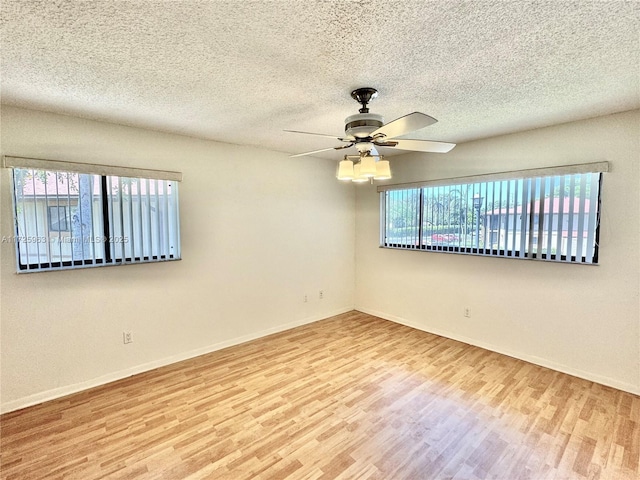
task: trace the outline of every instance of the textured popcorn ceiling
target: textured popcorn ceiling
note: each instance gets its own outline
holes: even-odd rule
[[[640,107],[639,3],[618,1],[440,1],[412,0],[308,1],[301,0],[223,1],[118,1],[2,0],[2,103],[240,144],[248,144],[294,153],[338,145],[330,139],[285,133],[284,128],[339,135],[343,132],[344,117],[357,113],[358,105],[348,95],[355,87],[372,86],[381,92],[369,107],[389,121],[415,110],[427,113],[440,121],[410,137],[461,143],[469,140],[627,110]],[[344,151],[318,155],[340,159]]]

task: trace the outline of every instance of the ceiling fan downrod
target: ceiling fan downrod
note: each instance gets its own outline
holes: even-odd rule
[[[376,98],[378,94],[377,90],[369,87],[359,88],[352,91],[351,94],[352,98],[362,105],[362,108],[358,110],[361,113],[369,113],[369,109],[367,108],[367,104],[372,100]]]

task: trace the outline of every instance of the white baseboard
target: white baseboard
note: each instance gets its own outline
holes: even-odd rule
[[[637,395],[640,395],[640,385],[635,385],[589,372],[573,368],[544,358],[518,352],[507,349],[460,335],[438,329],[428,329],[416,323],[397,316],[365,308],[356,307],[356,310],[365,313],[416,329],[479,347],[557,371],[610,387]]]
[[[325,314],[305,318],[246,335],[198,349],[189,351],[143,364],[78,383],[41,392],[18,399],[3,403],[0,407],[0,413],[6,413],[72,394],[158,368],[219,350],[304,325],[347,312],[352,311],[354,307],[350,306]]]

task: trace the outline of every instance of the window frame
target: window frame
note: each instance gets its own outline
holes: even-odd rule
[[[609,161],[592,163],[494,173],[464,177],[439,179],[391,185],[380,185],[377,189],[380,195],[380,248],[436,252],[534,260],[590,265],[597,265],[599,260],[600,220],[603,173],[609,172]],[[532,192],[540,194],[538,186],[533,192],[521,191],[522,199],[527,199],[527,203],[518,205],[518,193],[514,191],[513,227],[504,229],[512,234],[511,241],[513,248],[508,248],[509,234],[504,241],[504,248],[500,248],[501,238],[498,232],[498,249],[479,244],[479,229],[470,235],[477,240],[475,245],[449,245],[450,239],[432,244],[424,235],[426,218],[425,207],[425,197],[429,197],[425,189],[431,189],[428,193],[440,187],[450,188],[460,186],[470,187],[481,186],[472,194],[480,194],[482,183],[487,188],[490,183],[493,190],[491,215],[486,210],[483,216],[470,202],[475,197],[466,196],[465,210],[471,209],[473,213],[485,219],[498,215],[500,224],[503,214],[503,182],[510,186],[512,181],[522,181],[522,185],[541,180],[542,197],[535,198]],[[586,173],[597,174],[597,197],[589,212],[582,211],[582,216],[574,210],[574,194],[557,196],[564,201],[568,199],[570,203],[569,211],[565,212],[563,207],[556,213],[554,203],[549,200],[550,212],[545,212],[545,198],[557,197],[545,197],[544,184],[550,181],[553,187],[555,178]],[[404,237],[397,237],[403,242],[388,242],[387,234],[390,222],[387,216],[387,196],[389,192],[412,191],[419,198],[412,198],[417,214],[413,223],[414,234]],[[574,251],[569,247],[566,254],[550,253],[561,244],[562,236],[556,240],[548,233],[556,231],[563,213],[572,222],[575,215],[579,218],[578,234],[588,236],[586,243],[593,242],[593,255],[582,251],[582,244]],[[591,231],[583,228],[583,217],[588,214],[595,228]],[[516,215],[520,223],[520,246],[516,249]],[[495,207],[495,196],[496,188],[494,184],[499,184],[499,207]],[[506,220],[510,222],[509,201],[507,197]],[[557,185],[558,189],[568,186],[563,181]],[[536,248],[541,245],[546,246],[539,254]],[[585,190],[581,203],[588,201]],[[494,231],[489,228],[490,239]],[[482,237],[487,239],[486,229]],[[540,242],[533,240],[538,238],[543,238]],[[555,223],[556,230],[552,230]]]
[[[68,232],[69,230],[68,205],[47,205],[48,223],[48,228],[50,232]],[[51,209],[57,209],[57,213],[55,217],[57,217],[58,223],[58,228],[53,227],[53,222],[57,219],[53,217]],[[60,221],[64,218],[64,228],[60,228]],[[63,213],[61,217],[60,213],[60,209],[62,209]]]
[[[17,273],[27,273],[107,266],[181,260],[180,225],[178,183],[183,179],[180,172],[161,171],[114,166],[98,165],[50,160],[3,156],[3,167],[12,169],[11,191],[13,208],[14,234],[13,241],[15,249]],[[34,210],[30,213],[36,226],[35,236],[25,230],[23,239],[19,230],[18,193],[15,177],[17,169],[45,172],[44,189],[44,203],[46,218],[41,226],[46,232],[38,232],[38,196],[34,179],[33,194]],[[69,182],[70,175],[77,175],[78,180],[83,175],[91,175],[90,224],[91,239],[87,242],[83,220],[79,235],[73,236],[69,216],[74,212],[70,205],[59,205],[60,200],[71,201]],[[119,188],[123,179],[129,181],[129,221],[125,222],[124,217],[120,217],[120,233],[125,237],[127,227],[139,224],[138,238],[132,238],[130,246],[122,245],[120,255],[115,255],[114,234],[117,229],[113,223],[114,199],[117,195],[122,208],[122,189],[118,189],[118,195],[109,192],[106,180],[116,178]],[[146,238],[142,230],[143,223],[151,228],[153,204],[148,193],[150,187],[155,188],[156,209],[163,202],[154,219],[159,237],[154,240]],[[55,239],[58,243],[94,243],[89,247],[83,246],[80,258],[75,257],[77,252],[71,245],[71,258],[63,258],[63,248],[51,255],[51,246]],[[66,212],[66,230],[51,229],[50,207],[64,208]],[[66,175],[68,193],[60,195],[57,190],[48,194],[47,181],[51,173],[58,182],[61,174]],[[147,214],[143,216],[142,200],[145,196],[141,191],[144,181],[147,189]],[[41,244],[36,247],[37,263],[32,262],[30,257],[33,252],[28,248],[31,243]],[[137,197],[140,218],[134,221],[132,203]],[[26,245],[27,251],[26,262],[21,261],[21,244]],[[44,245],[46,260],[42,260],[40,245]],[[23,214],[23,223],[32,220]],[[149,246],[145,256],[145,241]],[[138,191],[132,190],[134,183]],[[147,235],[151,235],[151,231],[147,229]],[[82,208],[78,202],[81,216]]]

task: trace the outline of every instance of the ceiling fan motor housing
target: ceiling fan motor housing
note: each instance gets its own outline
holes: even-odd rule
[[[346,135],[355,137],[356,138],[368,138],[372,132],[383,126],[383,118],[380,114],[364,113],[360,113],[349,116],[345,120],[345,131]]]

